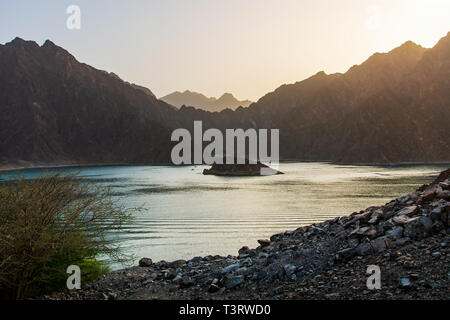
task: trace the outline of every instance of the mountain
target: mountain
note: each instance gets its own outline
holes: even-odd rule
[[[157,99],[148,91],[125,82],[114,74],[99,70],[79,62],[65,50],[48,41],[41,46],[33,42],[16,38],[12,42],[0,46],[0,162],[4,165],[29,166],[36,165],[51,165],[77,163],[167,163],[170,159],[170,129],[165,125],[176,111],[173,107]]]
[[[450,33],[433,48],[426,49],[409,41],[387,53],[376,53],[360,65],[351,67],[345,74],[327,74],[320,72],[310,78],[293,84],[283,85],[274,91],[267,94],[246,109],[238,109],[233,113],[209,114],[187,108],[180,110],[190,117],[203,119],[204,123],[211,123],[213,127],[272,128],[280,128],[280,154],[283,159],[315,161],[319,160],[343,163],[400,163],[423,162],[450,162],[450,156],[450,59]]]
[[[226,109],[219,112],[210,112],[192,107],[183,106],[179,109],[155,97],[148,89],[122,80],[117,75],[100,70],[79,62],[68,52],[49,41],[40,46],[34,42],[17,38],[0,47],[0,166],[22,166],[76,164],[89,164],[170,163],[170,151],[174,144],[170,140],[171,131],[177,127],[192,130],[193,120],[203,120],[203,130],[210,128],[280,128],[280,154],[282,159],[352,163],[450,162],[450,33],[429,50],[409,41],[387,53],[376,53],[360,65],[351,67],[347,72],[328,75],[322,72],[300,82],[280,86],[246,108]],[[231,96],[225,95],[221,101],[230,101]]]
[[[233,110],[240,106],[244,107],[248,107],[252,102],[248,100],[240,101],[235,98],[231,93],[224,93],[221,97],[217,99],[213,97],[209,98],[200,93],[187,91],[181,92],[177,91],[165,96],[160,99],[178,108],[185,106],[191,106],[212,112],[216,111],[220,111],[224,109],[228,108]]]

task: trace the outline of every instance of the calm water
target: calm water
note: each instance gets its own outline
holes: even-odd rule
[[[404,166],[392,168],[371,166],[345,166],[322,163],[282,163],[279,168],[285,175],[257,177],[219,177],[202,175],[203,166],[191,167],[136,166],[118,167],[99,167],[77,168],[84,178],[113,188],[115,198],[129,207],[143,206],[144,210],[136,214],[134,222],[119,235],[118,240],[125,252],[134,254],[138,259],[145,256],[157,260],[171,260],[211,254],[236,254],[238,249],[244,245],[256,248],[257,240],[282,231],[295,229],[300,226],[352,213],[373,205],[381,205],[402,194],[411,192],[421,184],[430,182],[437,174],[448,166],[443,165],[423,166]],[[39,174],[40,170],[24,170],[26,175],[31,177]]]

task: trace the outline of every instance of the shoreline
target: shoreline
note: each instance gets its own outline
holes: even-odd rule
[[[410,194],[401,196],[381,206],[375,206],[341,217],[273,235],[268,239],[261,239],[257,248],[242,247],[236,255],[195,257],[189,260],[161,261],[155,263],[149,258],[142,258],[137,266],[109,272],[90,284],[84,284],[81,290],[67,291],[46,295],[43,299],[102,299],[114,300],[129,299],[133,300],[140,299],[277,299],[439,299],[448,300],[450,268],[450,169],[446,169],[431,184],[422,186]],[[369,290],[366,285],[368,265],[379,265],[383,281],[381,290]]]
[[[174,165],[170,163],[69,163],[65,164],[59,163],[57,164],[44,164],[18,165],[4,164],[0,165],[0,174],[3,172],[16,171],[20,171],[36,169],[42,169],[40,170],[48,169],[71,168],[82,167],[80,168],[93,167],[111,167],[142,166],[167,166],[171,167],[192,166],[194,165]],[[390,166],[392,167],[418,165],[450,165],[450,161],[446,162],[401,162],[393,164],[385,163],[344,163],[321,160],[314,161],[308,160],[285,159],[280,161],[280,163],[326,163],[345,166],[378,166],[383,167]]]

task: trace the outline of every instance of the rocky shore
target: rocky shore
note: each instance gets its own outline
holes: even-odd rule
[[[449,299],[450,259],[450,168],[429,185],[425,185],[410,194],[401,196],[382,206],[375,206],[349,215],[274,235],[268,239],[258,241],[260,245],[254,249],[244,247],[240,249],[237,256],[216,256],[196,257],[188,261],[182,260],[170,262],[163,261],[155,262],[148,258],[141,259],[138,266],[108,273],[92,283],[84,285],[81,290],[61,292],[43,297],[48,299],[269,299]],[[366,272],[369,265],[379,265],[381,273],[381,289],[368,290],[366,283],[369,276]]]
[[[208,169],[204,169],[203,172],[204,175],[229,176],[255,176],[268,175],[283,174],[283,173],[268,166],[258,161],[257,163],[253,164],[249,164],[247,159],[247,164],[220,164],[215,163]],[[225,163],[225,158],[223,162]]]

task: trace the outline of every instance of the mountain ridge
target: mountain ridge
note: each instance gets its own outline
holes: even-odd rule
[[[187,106],[178,109],[154,96],[149,89],[124,81],[115,75],[79,62],[67,51],[48,40],[42,45],[18,38],[0,47],[0,166],[21,166],[72,164],[170,164],[171,132],[176,128],[186,128],[191,131],[193,120],[203,120],[203,128],[244,128],[280,128],[280,158],[304,161],[328,161],[340,163],[425,163],[450,162],[450,89],[450,33],[428,50],[409,41],[389,52],[373,55],[360,65],[351,67],[346,73],[328,74],[322,71],[302,81],[282,85],[246,108],[226,109],[219,112],[211,112]]]
[[[234,110],[240,106],[247,107],[254,102],[247,100],[240,101],[233,96],[233,94],[227,92],[223,94],[218,98],[212,97],[207,97],[200,93],[192,91],[186,90],[184,92],[176,91],[160,98],[162,100],[180,109],[183,105],[186,106],[190,106],[198,108],[203,110],[212,112],[221,111],[228,108]]]

